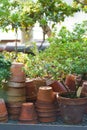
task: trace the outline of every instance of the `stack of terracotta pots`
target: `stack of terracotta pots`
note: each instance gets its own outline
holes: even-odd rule
[[[0,99],[0,123],[4,123],[8,122],[8,114],[5,103],[4,99]]]
[[[46,86],[42,86],[44,87],[40,87],[37,95],[36,108],[38,116],[39,121],[42,122],[52,122],[56,121],[57,111],[56,100],[55,95],[52,89],[52,87]]]
[[[12,74],[10,79],[8,83],[7,98],[7,106],[9,117],[10,119],[17,120],[19,116],[22,103],[24,103],[26,100],[26,96],[25,83],[25,79],[26,79],[24,71],[22,70],[23,66],[23,64],[21,63],[13,63],[11,67],[11,74]]]
[[[19,118],[19,123],[28,124],[34,124],[38,123],[37,112],[36,114],[35,108],[33,103],[23,103],[22,105],[21,112]]]
[[[45,79],[40,78],[30,79],[26,78],[26,98],[27,102],[35,102],[37,97],[37,93],[40,86],[46,85],[46,83]]]

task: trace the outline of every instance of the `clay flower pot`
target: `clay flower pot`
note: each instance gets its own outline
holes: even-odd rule
[[[22,105],[21,112],[19,117],[19,121],[22,123],[33,123],[34,122],[35,124],[35,120],[37,123],[37,114],[35,110],[34,105],[33,103],[23,103]]]
[[[5,103],[3,99],[0,99],[0,122],[4,122],[3,123],[8,121],[8,114],[7,109]]]
[[[52,87],[48,86],[42,86],[44,87],[40,87],[37,95],[37,100],[41,101],[50,102],[54,102],[55,100],[55,96],[53,92]]]
[[[26,95],[27,101],[31,101],[29,102],[33,101],[32,102],[34,101],[35,102],[37,98],[37,95],[39,87],[44,86],[42,85],[46,85],[46,83],[45,79],[39,78],[35,78],[31,80],[31,79],[26,78]]]
[[[66,76],[65,84],[68,86],[71,91],[75,91],[76,90],[76,86],[75,82],[76,76],[71,74],[70,74]]]
[[[84,115],[84,112],[87,106],[87,96],[86,98],[83,94],[81,98],[72,98],[68,97],[69,93],[65,93],[60,93],[58,99],[60,110],[62,118],[65,123],[72,124],[76,124],[81,123]],[[73,92],[70,93],[71,95]]]
[[[22,63],[17,62],[13,62],[11,67],[10,70],[12,75],[11,76],[10,81],[15,82],[20,82],[18,83],[25,82],[26,78],[26,76],[23,70],[24,64]]]
[[[49,79],[47,80],[46,81],[47,86],[51,86],[54,92],[66,92],[66,89],[65,88],[60,81],[58,81]]]

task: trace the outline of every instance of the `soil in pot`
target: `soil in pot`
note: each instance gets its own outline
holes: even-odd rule
[[[72,124],[78,124],[82,122],[84,114],[84,112],[87,106],[87,96],[86,98],[83,94],[80,98],[72,98],[72,96],[71,96],[73,92],[71,93],[65,93],[59,94],[58,100],[59,104],[59,106],[62,118],[65,123]]]

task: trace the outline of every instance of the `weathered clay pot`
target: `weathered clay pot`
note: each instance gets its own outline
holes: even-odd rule
[[[7,122],[8,120],[8,114],[7,109],[5,103],[5,101],[4,100],[0,98],[0,122]]]
[[[64,86],[63,86],[61,82],[54,80],[49,79],[47,80],[46,81],[47,86],[51,86],[54,92],[66,92],[66,90]]]
[[[24,64],[22,63],[17,62],[13,62],[10,70],[12,75],[11,76],[10,81],[15,82],[20,82],[18,83],[25,82],[26,78],[26,76],[23,70]]]
[[[33,79],[31,80],[27,79],[26,82],[26,97],[27,101],[32,101],[36,100],[37,94],[37,88]]]
[[[27,78],[26,79],[26,97],[27,101],[31,101],[29,102],[34,101],[36,101],[37,97],[37,93],[39,88],[40,87],[44,85],[46,85],[46,83],[45,79],[39,78],[35,78],[31,80]]]
[[[68,86],[71,91],[75,91],[76,90],[76,86],[75,82],[76,76],[71,74],[70,74],[66,76],[65,84]]]
[[[22,122],[25,123],[33,123],[34,122],[35,124],[35,120],[37,124],[37,114],[35,110],[34,105],[33,103],[23,103],[22,105],[21,112],[19,118],[19,120],[22,124]]]
[[[62,118],[65,123],[72,124],[76,124],[81,123],[83,118],[84,112],[86,108],[87,104],[87,97],[83,96],[82,98],[71,98],[67,97],[68,95],[68,93],[63,93],[59,94],[58,100],[61,114]],[[70,95],[72,94],[71,92]]]
[[[40,87],[37,95],[37,100],[42,101],[49,102],[51,102],[55,101],[55,96],[53,92],[52,87],[48,86],[42,86],[44,87]]]
[[[5,116],[8,114],[7,109],[5,103],[6,102],[2,99],[0,99],[0,117]]]

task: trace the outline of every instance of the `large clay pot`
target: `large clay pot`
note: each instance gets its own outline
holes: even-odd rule
[[[10,81],[15,82],[20,82],[18,83],[25,82],[26,78],[26,76],[23,70],[24,64],[22,63],[17,62],[13,62],[11,68],[10,67],[11,75]]]
[[[68,95],[70,94],[71,96],[72,93],[62,93],[60,94],[59,95],[58,100],[61,114],[62,118],[65,123],[72,124],[77,124],[82,122],[84,114],[85,108],[86,110],[87,102],[87,97],[83,96],[80,98],[69,98]]]

